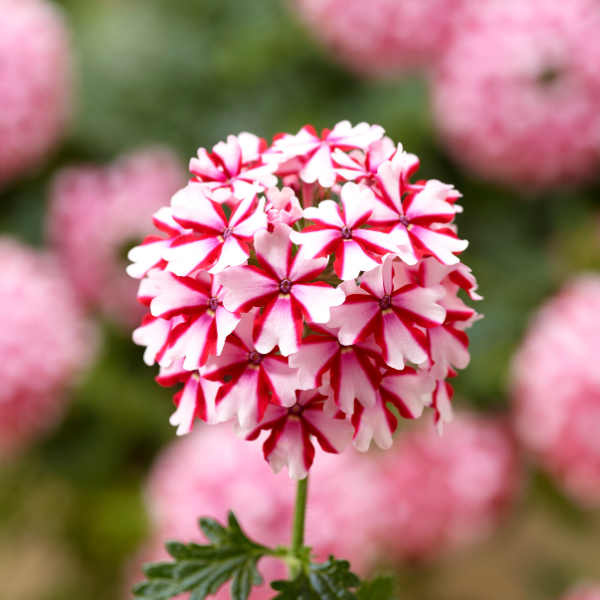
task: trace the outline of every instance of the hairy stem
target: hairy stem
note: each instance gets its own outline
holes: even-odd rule
[[[306,509],[307,502],[308,480],[308,476],[299,481],[297,487],[297,491],[292,532],[292,540],[291,551],[294,556],[299,558],[304,544],[304,536]],[[297,564],[290,565],[290,575],[293,580],[298,575],[301,564],[299,560]]]

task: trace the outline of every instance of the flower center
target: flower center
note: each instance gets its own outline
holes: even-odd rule
[[[259,353],[256,351],[252,351],[249,355],[248,357],[250,362],[254,364],[255,365],[260,365],[263,360],[263,355]]]
[[[400,222],[404,227],[408,227],[409,226],[409,222],[406,216],[404,215],[400,215],[399,220]]]
[[[385,310],[389,308],[391,304],[391,298],[389,295],[385,295],[380,299],[379,303],[381,310]]]
[[[352,237],[352,231],[348,226],[344,226],[341,230],[341,235],[342,239],[347,240],[351,239]]]
[[[211,297],[209,303],[210,311],[211,309],[215,313],[219,305],[219,301],[218,298],[214,297]]]
[[[234,230],[230,227],[228,227],[223,231],[222,236],[224,240],[226,240],[232,235],[233,231]]]
[[[279,287],[280,291],[284,294],[288,294],[290,291],[292,287],[292,283],[289,279],[285,279],[280,282]]]
[[[302,415],[304,409],[301,405],[297,403],[288,409],[288,413],[293,416],[298,416],[298,417]]]

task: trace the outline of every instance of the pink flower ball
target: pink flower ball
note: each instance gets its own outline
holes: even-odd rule
[[[65,129],[72,106],[72,62],[70,37],[62,15],[56,6],[44,0],[0,0],[0,185],[39,166],[55,146]]]
[[[443,552],[479,540],[491,531],[512,504],[520,487],[520,474],[516,449],[505,424],[488,418],[459,413],[440,438],[431,426],[421,426],[406,432],[383,457],[386,505],[379,513],[380,543],[387,559],[420,560],[431,559]]]
[[[239,440],[231,430],[230,423],[201,428],[169,446],[159,458],[150,475],[148,487],[147,501],[154,525],[154,542],[146,555],[148,560],[162,560],[168,558],[161,544],[168,539],[205,542],[197,526],[199,516],[208,516],[224,523],[230,509],[234,511],[247,535],[255,541],[269,545],[289,544],[296,485],[285,473],[274,475],[263,456],[261,443]],[[318,451],[310,477],[305,543],[312,546],[320,561],[331,554],[351,561],[352,569],[359,573],[368,572],[377,550],[372,529],[373,513],[381,501],[377,462],[349,447],[343,455],[333,455]],[[258,565],[267,582],[287,577],[283,562],[264,558]],[[252,600],[273,597],[274,592],[266,585],[253,591]],[[216,597],[227,598],[227,593],[224,589]],[[143,578],[139,572],[135,580]]]
[[[564,597],[563,600],[600,600],[600,585],[596,584],[587,584],[576,588]]]
[[[513,362],[516,433],[523,446],[533,453],[548,472],[553,475],[573,498],[585,505],[600,505],[600,371],[597,365],[600,358],[600,277],[589,275],[573,281],[543,306],[533,321],[522,345]]]
[[[0,241],[0,262],[3,266],[0,281],[0,403],[0,457],[5,457],[51,429],[61,415],[65,405],[65,393],[77,377],[91,363],[96,345],[94,331],[86,320],[68,280],[60,271],[54,258],[48,254],[30,249],[10,238],[2,237]]]
[[[468,0],[292,0],[293,4],[308,27],[323,44],[328,47],[350,68],[360,74],[376,76],[393,76],[409,70],[428,66],[443,53],[452,34],[458,12]]]
[[[530,191],[532,189],[585,182],[596,174],[600,159],[600,21],[600,4],[595,0],[528,0],[490,0],[471,4],[461,20],[460,31],[446,50],[433,81],[433,107],[442,138],[457,161],[479,176]]]
[[[127,251],[140,242],[148,235],[156,233],[150,216],[165,205],[176,191],[185,184],[185,174],[178,160],[168,149],[152,148],[139,151],[121,158],[108,167],[84,166],[68,168],[58,174],[53,184],[49,214],[48,231],[50,242],[55,247],[69,277],[86,304],[97,309],[110,318],[127,327],[135,327],[145,310],[136,300],[136,293],[139,282],[129,277],[125,270],[129,262],[126,257]]]

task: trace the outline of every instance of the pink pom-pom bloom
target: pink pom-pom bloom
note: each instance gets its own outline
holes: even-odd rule
[[[152,236],[130,252],[129,274],[141,280],[139,298],[151,308],[134,335],[134,342],[146,347],[145,362],[160,365],[159,384],[185,384],[175,397],[177,409],[171,420],[181,434],[191,431],[196,417],[211,423],[233,420],[237,434],[252,441],[268,430],[263,450],[275,473],[287,466],[291,478],[304,479],[314,460],[316,441],[325,452],[341,454],[351,437],[359,450],[366,451],[373,439],[381,448],[389,448],[398,423],[389,405],[395,406],[404,418],[415,419],[431,406],[439,432],[452,417],[452,388],[445,381],[469,364],[467,329],[479,316],[456,295],[462,289],[474,300],[480,299],[474,277],[458,256],[468,245],[457,237],[454,215],[462,209],[454,203],[461,195],[450,186],[434,180],[411,183],[410,179],[419,166],[418,159],[387,139],[381,127],[344,121],[318,135],[311,126],[303,127],[297,135],[278,134],[271,147],[251,134],[232,136],[209,152],[201,148],[190,166],[195,176],[154,219],[163,236]],[[275,187],[278,176],[287,187]]]
[[[445,50],[449,38],[453,35],[457,14],[467,0],[290,0],[310,31],[351,69],[359,74],[373,76],[393,76],[418,68],[429,67]]]
[[[472,10],[466,11],[461,24],[461,34],[456,36],[446,50],[436,75],[433,88],[434,111],[443,138],[456,160],[480,176],[519,188],[525,192],[537,188],[578,183],[595,176],[600,160],[600,39],[597,33],[600,27],[600,5],[593,0],[574,0],[567,2],[556,0],[492,0],[473,3]]]
[[[3,266],[3,274],[0,281],[0,369],[2,384],[0,388],[0,456],[22,447],[51,428],[61,415],[65,404],[65,393],[93,358],[95,343],[94,331],[86,320],[67,278],[61,273],[53,257],[30,249],[11,239],[5,237],[0,240],[0,260]]]
[[[132,328],[145,310],[135,299],[136,285],[124,272],[127,250],[150,234],[153,226],[147,216],[157,210],[154,223],[163,228],[170,226],[177,228],[177,224],[163,223],[161,209],[165,197],[170,197],[185,181],[185,174],[175,156],[168,149],[153,148],[133,153],[106,167],[85,166],[68,168],[58,174],[53,184],[48,225],[48,236],[76,290],[86,304],[119,323]]]
[[[0,0],[0,185],[37,167],[55,146],[64,131],[71,112],[72,97],[72,62],[70,38],[61,13],[53,4],[44,0]]]
[[[523,343],[513,362],[516,433],[522,444],[535,455],[546,470],[555,477],[572,497],[585,505],[600,505],[600,373],[593,358],[600,355],[600,277],[589,275],[575,280],[542,308],[532,323]]]
[[[489,533],[512,505],[521,486],[521,481],[517,449],[506,423],[467,414],[459,414],[442,439],[429,428],[418,427],[401,435],[393,450],[383,456],[383,492],[388,501],[377,514],[381,555],[388,559],[419,561],[431,559],[446,551],[477,541]]]
[[[579,586],[566,595],[562,600],[600,600],[600,584],[584,584]]]

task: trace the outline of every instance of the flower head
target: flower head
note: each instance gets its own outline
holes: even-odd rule
[[[163,267],[161,255],[179,232],[177,223],[171,223],[168,209],[161,208],[165,202],[185,181],[184,173],[176,156],[169,150],[161,148],[148,148],[120,158],[112,164],[102,167],[88,165],[65,168],[55,177],[52,188],[47,229],[50,243],[57,253],[67,274],[84,302],[123,326],[132,327],[144,312],[135,299],[136,284],[124,272],[124,253],[137,241],[146,240],[128,256],[137,262],[128,268],[129,275],[140,280],[150,269]],[[154,225],[169,236],[150,236],[153,230],[150,216],[154,212]]]
[[[600,430],[600,374],[594,361],[589,359],[600,354],[600,321],[598,310],[600,299],[600,277],[591,275],[581,277],[569,283],[556,297],[552,298],[541,308],[531,324],[520,349],[513,359],[513,384],[515,404],[515,429],[519,441],[574,499],[585,506],[597,506],[600,502],[600,448],[597,435]]]
[[[37,168],[54,148],[64,134],[72,111],[73,79],[73,61],[70,37],[64,18],[56,4],[45,0],[0,0],[0,117],[0,185]]]
[[[249,441],[264,436],[264,456],[276,473],[286,465],[291,478],[303,479],[311,468],[317,444],[328,453],[341,453],[352,436],[355,446],[364,452],[372,442],[389,449],[398,425],[396,413],[407,419],[417,419],[427,408],[432,409],[438,432],[452,419],[452,389],[446,381],[469,363],[467,330],[480,316],[457,296],[463,289],[473,301],[479,299],[476,280],[458,256],[468,244],[457,237],[454,217],[463,210],[455,204],[461,193],[437,180],[411,182],[420,160],[384,136],[381,126],[343,122],[319,136],[307,125],[297,135],[279,134],[270,147],[248,133],[216,145],[211,155],[202,149],[191,167],[196,177],[153,217],[161,234],[131,251],[130,275],[141,279],[137,299],[151,310],[133,336],[136,343],[146,347],[144,361],[162,367],[158,380],[162,385],[184,384],[175,397],[177,408],[171,420],[181,434],[191,430],[196,417],[209,423],[232,421],[237,432]],[[284,188],[273,185],[272,175],[281,178]]]
[[[434,78],[432,94],[435,117],[443,140],[457,162],[481,177],[509,185],[528,195],[535,189],[577,184],[596,176],[600,159],[600,71],[589,66],[600,63],[600,6],[593,0],[574,0],[567,2],[490,0],[485,2],[472,2],[461,18],[460,31],[447,45]]]
[[[95,331],[86,318],[76,295],[67,278],[52,255],[29,249],[11,238],[3,237],[0,241],[0,258],[4,268],[0,280],[0,355],[2,359],[0,366],[0,457],[26,446],[52,428],[62,416],[67,399],[67,393],[94,358],[96,347]]]

